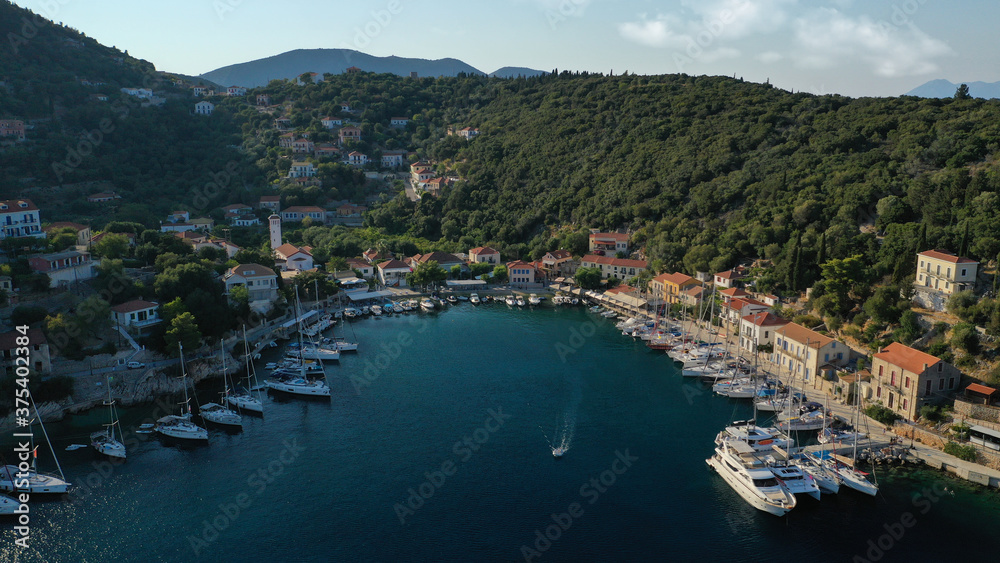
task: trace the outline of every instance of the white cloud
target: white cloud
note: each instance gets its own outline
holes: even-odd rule
[[[757,54],[755,58],[759,61],[768,64],[774,63],[784,59],[784,57],[782,54],[772,51],[768,51]]]
[[[835,67],[867,67],[876,75],[890,78],[931,73],[939,69],[937,59],[954,54],[947,44],[926,34],[909,19],[878,20],[865,15],[849,16],[837,8],[851,8],[854,0],[827,0],[824,6],[793,0],[682,0],[682,9],[652,16],[642,15],[635,21],[617,24],[618,32],[625,39],[647,46],[675,50],[675,56],[685,56],[704,63],[739,56],[740,50],[758,52],[761,46],[755,42],[764,37],[782,43],[753,57],[758,61],[769,64],[789,59],[801,68],[820,69]]]
[[[884,21],[875,21],[865,16],[854,18],[845,15],[833,9],[823,8],[795,21],[796,54],[794,58],[799,66],[809,68],[828,68],[848,63],[860,62],[870,67],[876,75],[891,78],[931,73],[939,69],[935,59],[953,54],[952,49],[945,43],[929,36],[912,23],[900,26]]]

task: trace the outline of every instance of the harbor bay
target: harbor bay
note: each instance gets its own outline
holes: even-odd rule
[[[66,446],[82,442],[105,421],[100,408],[47,426],[65,473],[78,491],[66,498],[32,502],[32,548],[14,549],[11,529],[5,527],[0,559],[13,561],[348,560],[357,561],[484,561],[685,560],[779,561],[794,552],[821,561],[954,560],[956,544],[939,540],[937,530],[960,529],[971,535],[987,534],[1000,509],[997,492],[972,485],[932,469],[876,468],[881,491],[875,499],[849,491],[801,501],[785,518],[774,518],[747,505],[707,464],[717,432],[729,422],[753,416],[749,405],[713,395],[710,388],[682,378],[668,357],[620,334],[612,322],[579,308],[512,309],[498,303],[476,307],[466,303],[442,311],[357,320],[334,328],[359,343],[359,349],[326,368],[332,396],[328,403],[273,396],[265,398],[263,418],[246,418],[241,434],[211,430],[207,446],[177,447],[147,436],[130,448],[127,463],[115,464],[98,459],[89,448],[65,453]],[[121,426],[128,438],[156,407],[122,409]],[[216,400],[220,382],[198,386],[198,401]],[[962,545],[962,557],[988,554],[988,546]],[[556,460],[550,452],[555,443],[565,444],[565,454]],[[39,469],[52,462],[42,452]]]

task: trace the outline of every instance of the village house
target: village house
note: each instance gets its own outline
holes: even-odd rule
[[[193,252],[197,252],[203,248],[209,247],[224,251],[228,259],[232,259],[240,249],[239,246],[223,239],[219,239],[192,231],[178,231],[173,234],[185,243],[192,247]]]
[[[358,127],[349,125],[341,128],[338,133],[338,138],[341,145],[349,141],[361,141],[362,137],[362,130]]]
[[[379,282],[386,287],[407,287],[406,277],[411,271],[410,267],[405,263],[399,260],[393,259],[379,263],[377,267],[377,273]]]
[[[138,88],[124,87],[120,89],[122,93],[142,99],[153,99],[154,93],[151,89],[143,88]]]
[[[86,246],[91,242],[92,232],[89,226],[73,222],[56,222],[50,224],[43,229],[46,234],[62,230],[67,228],[72,229],[77,233],[77,239],[76,244],[80,246]],[[2,216],[0,216],[0,221],[2,221]]]
[[[729,326],[734,327],[740,324],[743,317],[759,312],[766,312],[770,311],[770,307],[764,303],[748,297],[732,299],[728,302],[723,304],[721,314]]]
[[[385,260],[394,258],[391,254],[387,252],[383,252],[379,253],[374,248],[370,248],[362,253],[362,257],[370,264],[374,265]]]
[[[0,277],[0,292],[5,292],[8,297],[12,294],[14,290],[12,282],[12,277],[4,275]]]
[[[273,270],[264,266],[256,264],[238,264],[227,271],[224,277],[226,289],[226,295],[230,296],[233,288],[237,286],[245,286],[249,293],[250,308],[256,311],[265,311],[270,309],[272,303],[278,297],[277,288],[277,276]]]
[[[21,141],[25,140],[25,125],[23,121],[10,119],[3,120],[0,120],[0,139],[7,139],[17,141]]]
[[[305,161],[293,161],[288,173],[288,178],[305,178],[314,177],[316,173],[315,167],[311,162]]]
[[[457,135],[467,140],[477,137],[480,133],[479,128],[466,127],[458,130]]]
[[[194,226],[196,230],[200,230],[205,231],[209,230],[214,227],[214,222],[211,218],[203,217],[198,218],[190,219],[187,223]]]
[[[350,258],[346,260],[348,267],[358,272],[363,279],[368,279],[374,276],[374,267],[368,262],[362,259],[354,258]]]
[[[62,287],[74,283],[92,279],[94,275],[93,266],[89,252],[74,251],[69,251],[31,256],[28,260],[30,268],[33,272],[47,274],[50,280],[50,288]]]
[[[705,297],[706,291],[704,287],[699,285],[690,287],[682,291],[679,296],[679,301],[682,305],[690,307],[699,307],[702,303]]]
[[[204,100],[195,104],[195,115],[201,115],[208,116],[212,114],[215,106],[210,102]]]
[[[964,257],[960,257],[950,252],[942,250],[928,250],[917,254],[917,270],[914,282],[914,301],[927,308],[942,311],[948,298],[956,292],[975,289],[979,263],[974,260]]]
[[[289,271],[304,271],[314,269],[314,261],[311,253],[312,247],[306,246],[299,247],[289,243],[285,243],[274,250],[275,256],[282,270]]]
[[[158,315],[159,303],[140,300],[133,300],[111,307],[111,316],[112,322],[132,333],[141,334],[151,327],[161,323],[162,319]]]
[[[390,127],[395,128],[406,128],[407,124],[409,123],[409,119],[404,117],[392,117],[390,120]]]
[[[434,252],[425,254],[417,254],[407,259],[407,263],[412,269],[416,269],[418,265],[432,261],[436,262],[443,270],[449,271],[453,266],[457,265],[464,268],[466,264],[464,260],[452,254],[443,252]]]
[[[221,208],[226,213],[230,212],[234,212],[240,214],[248,213],[252,213],[252,209],[249,205],[237,203],[228,205]]]
[[[264,195],[259,198],[258,209],[266,209],[276,213],[280,210],[280,195]]]
[[[626,256],[629,251],[629,235],[625,233],[600,233],[592,232],[589,236],[589,253],[604,253],[612,256],[619,252]]]
[[[162,232],[173,232],[178,233],[182,232],[195,231],[197,227],[191,223],[183,222],[168,222],[166,223],[161,223],[160,230]]]
[[[121,196],[120,196],[114,192],[100,192],[98,193],[92,194],[87,197],[87,201],[91,203],[96,203],[107,202],[112,201],[116,199],[121,199]]]
[[[506,264],[508,272],[508,278],[511,283],[521,285],[535,283],[537,270],[533,264],[518,260]]]
[[[829,337],[795,323],[790,322],[778,329],[775,338],[774,350],[771,360],[794,379],[797,387],[804,388],[808,386],[814,389],[823,389],[824,376],[831,377],[838,367],[845,366],[852,356],[848,346]]]
[[[357,151],[351,151],[347,157],[346,163],[353,166],[362,166],[366,165],[368,161],[368,157],[364,154]]]
[[[11,200],[0,200],[0,240],[10,237],[15,238],[22,237],[45,238],[46,234],[41,228],[40,211],[30,199],[13,199]]]
[[[283,131],[287,130],[291,128],[291,122],[290,118],[284,117],[278,117],[273,120],[274,125],[279,131]]]
[[[327,116],[322,118],[321,119],[321,123],[324,128],[328,129],[332,129],[343,125],[343,119],[339,118]]]
[[[786,325],[789,321],[775,315],[768,311],[758,311],[742,317],[739,328],[740,340],[740,348],[750,354],[755,354],[760,346],[773,345],[775,341],[775,335],[777,330]]]
[[[733,288],[742,279],[742,275],[735,270],[731,270],[715,273],[713,277],[715,286],[718,288]]]
[[[501,261],[500,252],[490,247],[486,246],[487,247],[477,247],[469,250],[469,262],[476,263],[486,263],[499,265]]]
[[[271,99],[269,95],[265,94],[257,94],[256,99],[256,106],[269,106],[271,103]]]
[[[50,347],[43,331],[38,328],[29,328],[26,335],[30,344],[28,357],[30,362],[29,368],[37,374],[48,374],[51,370],[51,356]],[[23,350],[24,345],[18,342],[18,337],[26,336],[17,330],[0,334],[0,373],[5,377],[14,376],[17,367],[24,364],[18,362],[18,358],[24,358]]]
[[[572,253],[568,250],[560,249],[548,252],[543,256],[541,260],[543,268],[549,277],[567,277],[572,276],[575,272],[578,264],[573,260]]]
[[[96,94],[91,94],[90,97],[91,101],[98,102],[107,102],[108,100],[108,96],[104,94],[100,93],[94,93]]]
[[[722,300],[724,304],[728,304],[731,300],[736,299],[746,298],[750,297],[750,294],[741,288],[728,288],[717,292]]]
[[[196,97],[200,97],[206,95],[208,88],[203,85],[192,85],[191,88],[192,94]]]
[[[926,405],[940,404],[952,393],[956,390],[961,380],[961,374],[957,368],[937,357],[906,346],[897,342],[893,342],[879,352],[874,354],[871,368],[872,380],[869,386],[875,390],[870,400],[877,401],[912,422],[917,419],[921,408]]]
[[[240,86],[231,86],[227,88],[227,96],[245,96],[247,88]]]
[[[403,165],[405,155],[405,151],[384,151],[381,156],[381,166],[384,168],[396,168]]]
[[[178,223],[182,222],[186,222],[190,220],[190,212],[186,211],[172,211],[167,217],[167,221]]]
[[[646,261],[627,259],[620,259],[607,256],[591,255],[586,255],[581,260],[581,267],[596,268],[601,271],[602,279],[606,279],[610,277],[614,277],[622,280],[640,275],[649,266]]]
[[[325,222],[326,210],[317,206],[291,206],[280,212],[281,222],[302,222],[307,216],[316,224],[322,225]]]
[[[229,219],[232,226],[239,227],[249,227],[261,224],[260,219],[256,216],[252,214],[234,214],[231,216],[227,212],[227,219]]]
[[[279,148],[285,148],[292,149],[292,144],[298,137],[294,132],[290,132],[281,134],[278,138],[278,142]]]
[[[340,105],[341,111],[347,113],[351,112],[352,110],[351,106],[346,102],[341,102]],[[351,67],[345,72],[351,72],[351,69],[356,69],[356,67]]]
[[[301,138],[294,139],[291,143],[291,148],[293,153],[306,154],[313,153],[315,150],[315,144],[311,141],[305,138]]]
[[[315,145],[314,155],[318,158],[339,158],[341,155],[341,150],[333,144],[327,143],[320,143]]]
[[[679,272],[671,274],[662,274],[653,278],[650,282],[650,289],[653,296],[654,300],[670,305],[677,304],[682,302],[682,293],[689,289],[702,286],[699,281],[688,275]]]
[[[337,207],[337,217],[343,218],[350,217],[361,217],[363,213],[367,211],[367,207],[347,203]]]

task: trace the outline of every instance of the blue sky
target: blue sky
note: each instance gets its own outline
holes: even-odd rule
[[[503,66],[651,74],[678,73],[738,76],[798,91],[883,96],[901,94],[931,79],[943,78],[955,81],[1000,81],[1000,53],[996,48],[994,25],[1000,18],[1000,3],[975,0],[667,0],[403,0],[352,1],[285,0],[279,3],[260,0],[126,0],[16,0],[17,4],[75,28],[105,44],[114,45],[167,71],[194,74],[299,48],[351,48],[379,56],[393,55],[426,58],[456,57],[487,73]]]

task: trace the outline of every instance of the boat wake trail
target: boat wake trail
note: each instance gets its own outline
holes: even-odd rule
[[[577,422],[577,413],[582,397],[582,391],[579,379],[573,380],[573,388],[571,398],[564,412],[561,424],[558,426],[554,436],[555,440],[549,442],[554,456],[560,457],[566,453],[571,447],[575,434],[575,430]]]

